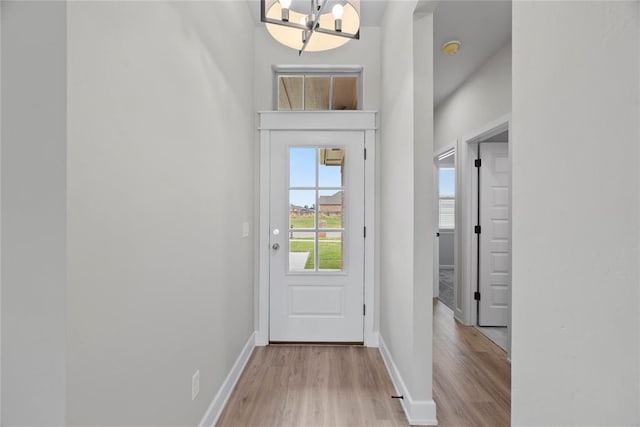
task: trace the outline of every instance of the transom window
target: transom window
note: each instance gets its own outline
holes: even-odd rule
[[[275,108],[280,111],[316,111],[339,110],[360,110],[362,105],[361,86],[361,77],[362,69],[358,67],[339,69],[315,69],[280,67],[274,67],[275,85]]]

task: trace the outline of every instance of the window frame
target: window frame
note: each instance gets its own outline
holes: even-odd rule
[[[441,230],[448,231],[455,230],[455,202],[456,198],[455,189],[455,167],[438,167],[438,186],[441,187],[441,179],[440,175],[443,170],[450,170],[454,172],[454,191],[453,195],[442,196],[440,192],[440,188],[438,188],[438,229]],[[442,216],[442,200],[454,200],[453,209],[453,223],[451,227],[443,227],[441,222]]]
[[[272,107],[274,111],[344,111],[342,110],[332,110],[333,94],[333,77],[357,77],[358,109],[353,111],[363,111],[363,66],[322,66],[314,65],[310,66],[300,65],[274,65],[272,68]],[[305,94],[305,84],[304,77],[330,77],[329,98],[329,110],[307,110],[304,104]],[[303,102],[303,106],[302,110],[278,110],[279,80],[280,77],[303,77],[303,91],[302,96]]]

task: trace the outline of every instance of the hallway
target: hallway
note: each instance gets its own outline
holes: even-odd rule
[[[511,409],[511,368],[504,351],[472,326],[463,326],[456,322],[450,309],[438,300],[434,298],[434,311],[433,392],[437,407],[439,426],[509,426]]]
[[[377,348],[357,346],[274,345],[256,348],[217,425],[226,426],[407,426],[406,419],[400,403],[390,397],[395,391]]]
[[[371,426],[406,426],[407,422],[399,401],[390,398],[394,390],[378,349],[357,346],[272,345],[256,348],[219,421],[217,426]],[[510,422],[510,367],[502,350],[473,327],[465,327],[456,323],[450,310],[441,302],[434,300],[434,397],[437,402],[439,426],[508,426]]]

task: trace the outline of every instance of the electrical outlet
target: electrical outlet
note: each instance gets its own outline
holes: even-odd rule
[[[244,222],[242,225],[242,237],[245,238],[249,236],[249,224],[248,222]]]
[[[199,393],[200,387],[200,373],[198,369],[193,375],[192,378],[192,391],[191,396],[192,394],[192,400],[196,400],[195,399]]]

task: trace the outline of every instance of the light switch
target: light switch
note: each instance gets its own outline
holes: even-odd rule
[[[242,237],[245,238],[249,236],[249,224],[248,222],[244,222],[242,225]]]

